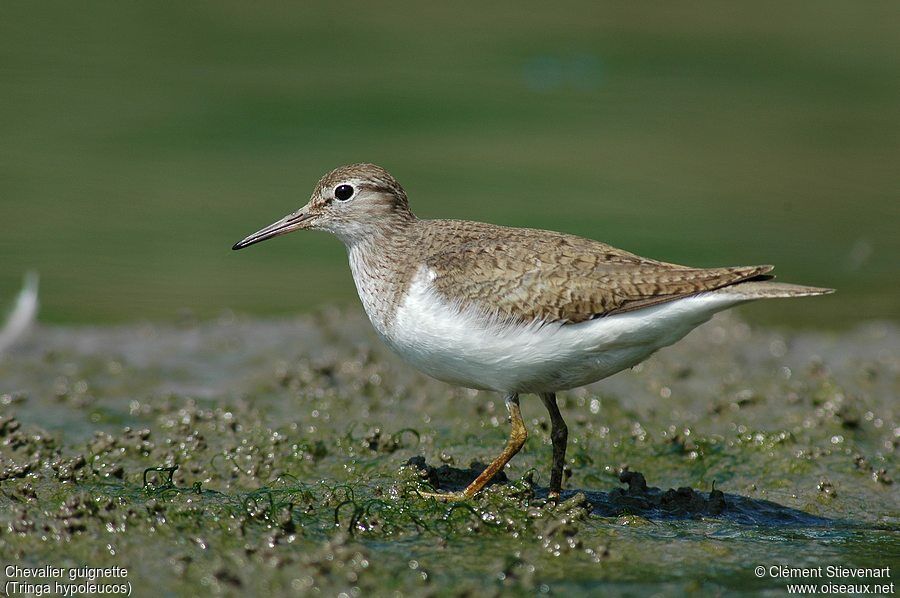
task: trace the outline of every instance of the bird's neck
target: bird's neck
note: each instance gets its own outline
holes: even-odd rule
[[[357,236],[350,243],[346,242],[352,274],[359,296],[370,319],[378,332],[386,336],[387,329],[400,302],[418,263],[415,257],[418,253],[416,220],[414,219],[404,223],[397,223],[390,227],[381,227],[375,232],[362,236]]]
[[[343,242],[349,251],[357,247],[365,247],[374,248],[391,244],[395,241],[406,236],[418,220],[410,211],[397,211],[387,214],[382,214],[370,220],[354,222],[350,224],[343,224],[340,228],[331,231]]]

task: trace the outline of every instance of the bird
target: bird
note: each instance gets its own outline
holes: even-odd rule
[[[556,393],[590,384],[636,365],[658,350],[672,344],[725,308],[760,299],[822,295],[834,290],[772,281],[772,265],[702,268],[651,260],[595,240],[553,231],[510,227],[475,221],[416,218],[401,184],[384,168],[367,162],[342,166],[321,177],[306,205],[234,244],[234,251],[296,230],[319,230],[334,234],[347,248],[351,272],[361,303],[378,337],[395,353],[425,374],[453,385],[502,393],[512,426],[506,446],[475,480],[459,492],[427,494],[442,500],[469,500],[476,496],[524,445],[528,434],[520,411],[519,395],[537,394],[550,414],[552,455],[548,499],[559,500],[569,431],[557,403]]]

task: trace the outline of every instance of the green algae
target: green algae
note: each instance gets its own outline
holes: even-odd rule
[[[423,496],[424,491],[459,488],[504,445],[507,428],[501,398],[434,383],[384,351],[359,316],[325,311],[312,317],[285,321],[254,321],[225,316],[216,321],[171,327],[142,325],[98,328],[40,328],[0,363],[0,560],[34,565],[126,567],[137,595],[312,593],[363,595],[617,594],[739,592],[783,593],[786,580],[754,575],[757,565],[886,567],[900,560],[900,500],[896,491],[897,411],[900,329],[877,323],[839,334],[752,329],[736,319],[720,318],[638,367],[597,385],[560,395],[560,404],[571,430],[566,489],[560,505],[546,501],[550,454],[549,421],[540,404],[525,396],[522,410],[531,435],[525,448],[497,482],[472,502],[448,504]]]

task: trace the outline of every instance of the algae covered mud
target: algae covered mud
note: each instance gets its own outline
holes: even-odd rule
[[[897,581],[900,558],[900,502],[897,478],[900,330],[892,324],[869,324],[841,334],[755,330],[735,318],[721,317],[633,370],[559,398],[570,428],[568,488],[559,506],[545,501],[550,456],[549,421],[538,399],[523,396],[522,410],[530,431],[529,441],[502,478],[471,503],[443,504],[421,497],[417,491],[463,485],[503,446],[508,430],[500,397],[456,389],[418,375],[382,349],[358,315],[325,312],[297,320],[257,321],[225,316],[214,322],[91,328],[40,328],[0,359],[0,575],[10,596],[44,583],[100,591],[125,583],[137,595],[186,595],[210,591],[228,594],[473,595],[550,593],[559,595],[741,592],[783,595],[794,582],[872,592]]]

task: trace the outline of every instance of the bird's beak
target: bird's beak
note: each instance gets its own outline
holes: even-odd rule
[[[232,250],[238,250],[253,244],[306,227],[306,222],[314,218],[314,215],[303,209],[297,211],[286,216],[280,220],[250,235],[233,246]]]

